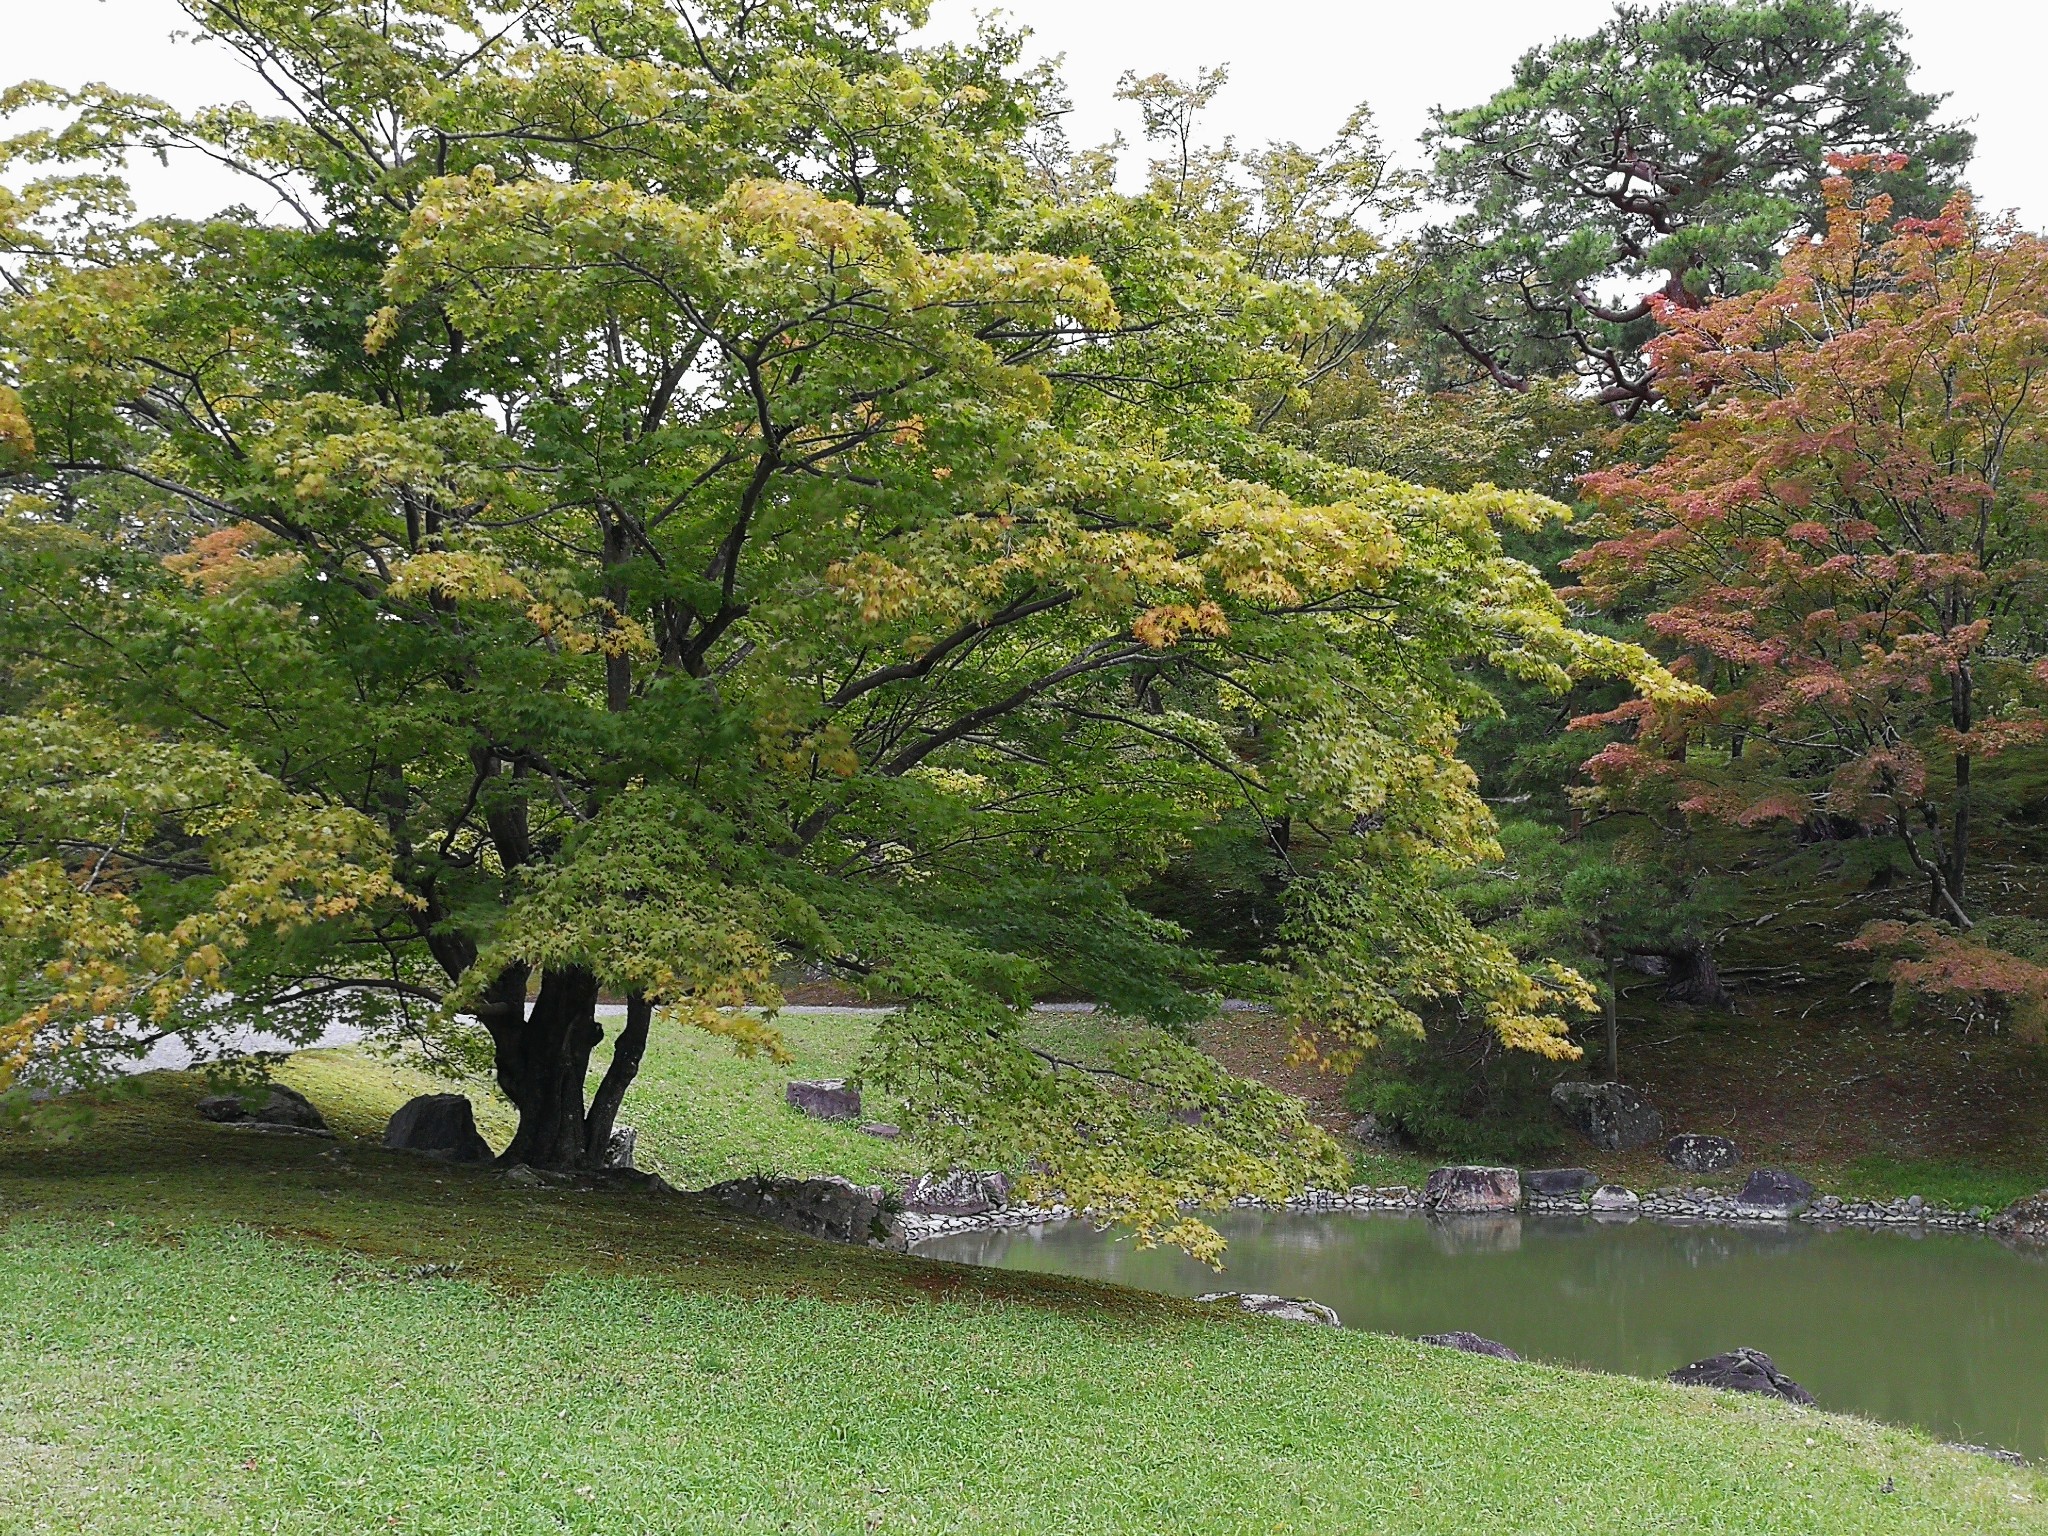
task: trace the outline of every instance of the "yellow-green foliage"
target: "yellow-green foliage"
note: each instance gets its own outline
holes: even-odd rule
[[[1362,121],[1324,161],[1276,152],[1248,167],[1266,212],[1233,200],[1228,174],[1126,197],[1091,173],[1056,186],[1028,172],[1022,135],[1048,104],[1002,37],[931,55],[904,46],[892,9],[837,1],[710,14],[610,0],[505,17],[459,0],[423,7],[214,7],[200,20],[247,55],[289,59],[295,105],[183,114],[137,95],[21,91],[48,121],[0,150],[29,180],[0,210],[22,254],[0,307],[0,694],[24,721],[91,704],[110,749],[76,771],[119,788],[133,760],[247,765],[229,819],[192,852],[172,807],[4,857],[22,942],[5,1016],[41,1033],[53,987],[73,1018],[134,1012],[189,1034],[237,1009],[305,1032],[336,1007],[379,1029],[446,1031],[457,1009],[482,1018],[539,1156],[587,1156],[578,1095],[600,989],[774,1055],[772,966],[797,954],[901,1007],[864,1064],[949,1153],[1034,1163],[1044,1183],[1201,1249],[1179,1207],[1336,1176],[1336,1148],[1282,1097],[1228,1080],[1175,1033],[1232,988],[1280,1002],[1315,1048],[1340,1058],[1455,994],[1514,1047],[1560,1055],[1584,985],[1517,957],[1432,896],[1442,873],[1493,851],[1493,821],[1455,752],[1464,724],[1494,706],[1472,679],[1487,664],[1541,685],[1612,676],[1660,698],[1679,686],[1638,650],[1585,635],[1500,537],[1565,515],[1557,504],[1483,483],[1441,491],[1275,447],[1255,423],[1339,351],[1377,245],[1343,210],[1384,173]],[[1234,972],[1132,898],[1211,831],[1255,841],[1290,914],[1279,948]],[[300,223],[137,221],[104,169],[132,142],[201,143],[277,188],[321,187]],[[1105,1072],[1034,1052],[1022,1008],[1051,992],[1096,995],[1130,1035]],[[112,914],[99,848],[140,893],[93,950],[119,969],[88,986],[61,954],[82,902]]]

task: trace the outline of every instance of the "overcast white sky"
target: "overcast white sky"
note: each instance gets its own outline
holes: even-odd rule
[[[1533,44],[1594,29],[1612,10],[1607,0],[1101,0],[937,0],[933,30],[947,35],[971,32],[977,12],[999,8],[1034,29],[1036,52],[1063,56],[1076,110],[1070,128],[1077,142],[1098,142],[1119,129],[1137,141],[1136,115],[1111,97],[1116,78],[1125,68],[1189,75],[1201,65],[1229,64],[1232,82],[1212,112],[1212,132],[1253,143],[1275,138],[1320,144],[1360,100],[1371,104],[1388,147],[1411,161],[1430,107],[1472,105],[1505,82],[1514,58]],[[2043,67],[2048,61],[2048,0],[1891,0],[1910,28],[1921,88],[1950,93],[1949,113],[1973,119],[1981,144],[1971,178],[1985,207],[2015,209],[2035,228],[2048,223],[2048,157],[2043,157]],[[173,45],[169,35],[187,22],[173,0],[0,0],[0,83],[34,77],[69,85],[98,80],[151,92],[183,105],[254,97],[244,77],[219,49]],[[245,186],[230,191],[195,165],[139,173],[138,186],[151,209],[195,213],[251,194]]]

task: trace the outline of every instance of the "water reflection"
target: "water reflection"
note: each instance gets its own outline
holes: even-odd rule
[[[1828,1407],[1923,1427],[1940,1436],[2006,1446],[2034,1458],[2048,1455],[2048,1256],[1967,1234],[1827,1230],[1800,1223],[1732,1227],[1639,1220],[1604,1225],[1573,1218],[1471,1217],[1434,1221],[1411,1215],[1238,1211],[1218,1221],[1230,1244],[1225,1278],[1171,1251],[1138,1252],[1128,1240],[1078,1224],[957,1235],[921,1246],[931,1257],[1017,1269],[1077,1274],[1180,1295],[1225,1288],[1308,1296],[1334,1307],[1348,1325],[1408,1335],[1470,1329],[1537,1359],[1651,1376],[1740,1343],[1763,1349]]]
[[[1448,1255],[1476,1253],[1511,1253],[1519,1250],[1522,1243],[1522,1221],[1514,1215],[1497,1215],[1467,1214],[1423,1222],[1437,1251]]]

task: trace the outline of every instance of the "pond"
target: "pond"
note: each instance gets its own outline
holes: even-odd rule
[[[1464,1329],[1509,1344],[1528,1358],[1649,1377],[1741,1344],[1762,1349],[1825,1408],[1923,1428],[1938,1437],[2048,1457],[2048,1256],[1975,1235],[1819,1228],[1801,1222],[1738,1227],[1534,1217],[1471,1217],[1437,1220],[1398,1214],[1233,1211],[1215,1222],[1230,1244],[1222,1277],[1173,1251],[1138,1252],[1128,1239],[1078,1222],[951,1235],[918,1245],[927,1258],[1080,1276],[1189,1296],[1222,1289],[1309,1297],[1335,1308],[1347,1326],[1410,1336]]]

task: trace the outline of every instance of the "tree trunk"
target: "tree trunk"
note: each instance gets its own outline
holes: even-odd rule
[[[615,630],[627,609],[629,595],[621,570],[629,554],[627,531],[621,519],[614,515],[605,524],[602,556],[605,573],[604,595],[611,608],[604,622],[608,630]],[[606,701],[609,713],[621,713],[628,709],[632,700],[632,667],[630,655],[621,648],[614,646],[605,650]]]
[[[1695,1006],[1725,1008],[1733,1006],[1733,998],[1719,977],[1717,960],[1710,945],[1699,936],[1689,936],[1674,942],[1653,947],[1629,946],[1629,953],[1656,956],[1665,961],[1668,968],[1664,974],[1664,996],[1666,1000]]]
[[[1710,945],[1694,935],[1666,949],[1664,954],[1671,967],[1664,994],[1668,1000],[1697,1006],[1723,1008],[1732,1007],[1733,999],[1719,976],[1717,960]]]
[[[1965,753],[1957,753],[1954,758],[1955,782],[1949,864],[1946,882],[1959,908],[1964,906],[1968,865],[1968,845],[1971,834],[1972,790],[1972,757]]]
[[[550,1168],[576,1168],[589,1165],[584,1091],[591,1052],[603,1037],[595,1016],[598,987],[594,975],[578,966],[545,971],[537,998],[522,1017],[487,1019],[496,1047],[498,1083],[519,1111],[519,1128],[500,1161]]]
[[[1893,826],[1915,867],[1928,881],[1928,910],[1931,917],[1950,921],[1961,930],[1969,931],[1974,925],[1959,901],[1959,894],[1948,882],[1949,856],[1941,844],[1941,827],[1936,808],[1924,804],[1921,809],[1935,843],[1931,856],[1920,848],[1909,819],[1903,810],[1894,810]]]
[[[1944,880],[1950,904],[1960,916],[1965,910],[1969,839],[1972,833],[1973,763],[1969,750],[1957,750],[1953,758],[1954,780],[1950,842]],[[1974,672],[1967,662],[1958,666],[1952,676],[1949,704],[1952,725],[1959,738],[1965,741],[1974,724]],[[1950,621],[1951,630],[1968,621],[1968,612],[1957,612]]]
[[[1605,1010],[1607,1078],[1611,1082],[1620,1082],[1618,1057],[1618,970],[1616,960],[1610,955],[1607,968],[1607,992]]]
[[[610,1140],[624,1095],[639,1070],[647,1042],[652,1006],[643,994],[635,992],[627,997],[625,1023],[615,1041],[612,1059],[593,1099],[586,1119],[585,1152],[590,1164],[602,1166],[606,1161]]]

